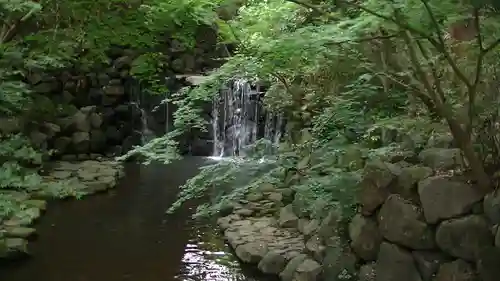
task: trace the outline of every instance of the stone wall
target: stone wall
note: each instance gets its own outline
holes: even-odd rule
[[[36,111],[23,118],[1,118],[0,131],[6,133],[23,131],[29,135],[34,144],[40,147],[54,150],[53,157],[67,159],[91,159],[104,155],[110,156],[123,154],[134,146],[140,144],[146,124],[155,135],[163,134],[168,123],[172,128],[174,106],[169,103],[170,111],[162,110],[152,111],[164,98],[187,84],[181,76],[202,73],[219,66],[222,62],[216,59],[224,55],[224,50],[216,45],[217,36],[213,30],[207,27],[200,27],[196,40],[196,47],[192,49],[173,39],[166,39],[164,60],[167,66],[164,75],[164,81],[169,91],[161,95],[152,95],[142,89],[140,83],[130,75],[131,64],[139,54],[137,51],[121,47],[113,47],[107,54],[109,63],[90,69],[76,66],[53,72],[35,72],[28,75],[27,82],[32,85]]]
[[[497,230],[500,219],[500,196],[495,193],[483,197],[473,186],[460,177],[444,171],[461,166],[461,158],[459,149],[429,148],[420,153],[419,158],[423,164],[413,165],[403,162],[396,163],[370,162],[366,167],[359,198],[362,210],[352,221],[349,228],[352,249],[362,262],[360,273],[360,280],[412,280],[435,281],[456,280],[460,281],[477,280],[489,281],[498,279],[500,255],[500,235]]]
[[[483,196],[461,176],[455,176],[450,171],[461,167],[462,161],[459,149],[449,148],[428,148],[416,155],[394,158],[390,161],[374,160],[366,164],[358,195],[359,211],[346,227],[340,224],[341,215],[332,209],[326,217],[320,220],[303,217],[293,205],[293,191],[266,185],[234,205],[230,215],[218,219],[218,223],[229,243],[235,250],[238,257],[243,261],[256,264],[263,272],[277,274],[285,281],[329,280],[390,281],[496,281],[500,275],[500,193],[496,192]]]

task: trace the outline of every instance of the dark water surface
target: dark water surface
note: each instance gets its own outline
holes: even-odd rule
[[[5,281],[172,281],[217,281],[256,280],[260,281],[271,280],[257,275],[255,271],[242,268],[224,244],[220,236],[211,225],[193,222],[190,218],[192,211],[188,205],[172,216],[165,214],[166,209],[174,202],[179,186],[197,173],[196,167],[208,161],[200,157],[191,157],[169,165],[131,166],[126,168],[126,175],[121,184],[114,190],[106,194],[93,196],[77,201],[54,202],[50,205],[47,212],[36,226],[39,236],[36,241],[30,242],[30,250],[33,255],[30,259],[0,268],[0,280]]]

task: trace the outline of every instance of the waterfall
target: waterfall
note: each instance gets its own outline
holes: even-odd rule
[[[279,142],[281,135],[281,129],[283,122],[282,116],[274,114],[268,111],[266,113],[260,101],[260,93],[259,88],[253,89],[251,83],[246,80],[238,79],[220,90],[220,94],[214,98],[212,112],[213,146],[213,157],[236,156],[244,156],[244,148],[253,143],[261,137],[275,143]],[[259,123],[260,117],[264,112],[266,116],[263,124]],[[263,134],[259,134],[260,130],[263,126]]]

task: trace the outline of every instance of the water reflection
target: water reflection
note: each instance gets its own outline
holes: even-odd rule
[[[207,160],[188,159],[166,166],[130,167],[121,186],[113,193],[90,197],[83,200],[59,202],[50,206],[47,213],[37,226],[39,239],[29,245],[34,258],[6,267],[0,265],[0,281],[25,281],[32,280],[55,281],[224,281],[240,281],[271,280],[240,265],[226,246],[217,231],[208,222],[196,222],[191,219],[192,211],[188,206],[183,207],[176,214],[166,216],[165,211],[175,199],[179,185],[183,183],[196,172],[196,167]]]

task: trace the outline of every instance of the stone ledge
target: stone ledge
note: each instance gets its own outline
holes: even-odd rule
[[[47,203],[45,199],[49,199],[54,198],[54,194],[41,188],[28,193],[11,190],[1,190],[0,193],[8,196],[20,206],[20,210],[5,218],[0,218],[0,259],[7,258],[16,258],[28,255],[27,244],[29,239],[35,235],[36,230],[30,226],[36,222],[47,208]],[[43,181],[47,183],[54,182],[65,182],[71,185],[73,195],[69,193],[64,197],[69,197],[76,194],[81,195],[87,195],[99,192],[105,191],[116,186],[118,179],[124,175],[122,166],[115,161],[107,160],[98,161],[90,160],[81,162],[69,162],[61,161],[50,163],[50,170],[47,174],[43,176]]]

